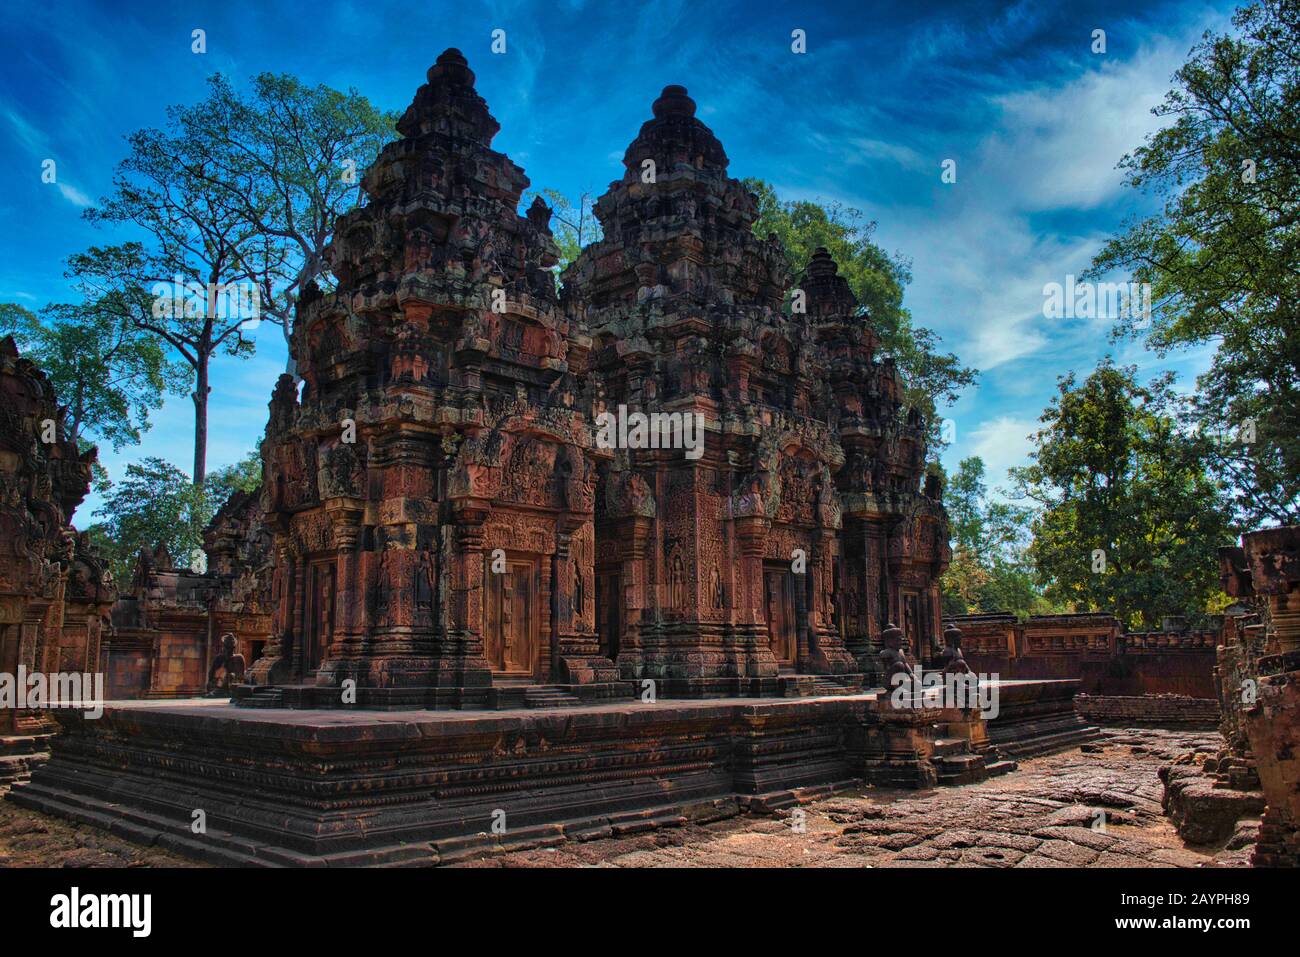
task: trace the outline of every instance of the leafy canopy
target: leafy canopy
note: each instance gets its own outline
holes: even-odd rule
[[[1239,10],[1234,17],[1235,36],[1206,33],[1174,78],[1175,87],[1154,112],[1169,123],[1119,163],[1130,186],[1163,199],[1159,214],[1131,224],[1100,251],[1089,272],[1094,277],[1118,268],[1152,287],[1152,321],[1148,329],[1123,321],[1115,335],[1141,337],[1161,355],[1176,349],[1213,347],[1211,366],[1199,379],[1190,411],[1201,432],[1225,438],[1211,449],[1211,468],[1231,487],[1238,519],[1248,526],[1300,522],[1300,0],[1265,0]]]
[[[1041,417],[1029,466],[1011,470],[1019,495],[1038,505],[1029,552],[1049,599],[1081,610],[1114,612],[1129,628],[1157,628],[1163,616],[1199,616],[1219,610],[1224,603],[1218,584],[1216,548],[1233,542],[1229,503],[1221,484],[1209,475],[1207,440],[1178,428],[1178,399],[1168,374],[1143,387],[1136,383],[1134,367],[1117,367],[1107,359],[1081,384],[1072,373],[1058,379],[1058,393]]]

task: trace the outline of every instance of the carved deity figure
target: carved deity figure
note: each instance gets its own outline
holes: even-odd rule
[[[971,670],[964,657],[961,647],[962,632],[959,628],[950,623],[943,632],[944,647],[939,657],[943,673],[970,674]]]
[[[233,634],[227,633],[221,637],[221,653],[214,659],[208,675],[207,686],[209,697],[227,697],[231,695],[233,686],[243,679],[246,666],[244,656],[236,651],[236,639]]]
[[[915,678],[914,671],[906,659],[904,634],[902,629],[892,623],[888,623],[882,634],[882,647],[880,658],[884,672],[884,683],[886,688],[896,687],[895,675],[905,675],[907,681]]]

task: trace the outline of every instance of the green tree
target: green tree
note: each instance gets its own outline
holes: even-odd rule
[[[838,203],[822,204],[806,201],[783,202],[769,183],[750,177],[743,184],[757,196],[759,215],[752,229],[761,238],[774,233],[785,251],[795,276],[800,275],[819,245],[830,252],[859,302],[862,314],[879,336],[884,350],[895,358],[905,380],[908,403],[922,411],[931,427],[932,438],[938,445],[937,410],[939,405],[954,402],[961,389],[975,382],[977,370],[963,366],[955,355],[939,352],[939,337],[930,329],[914,325],[909,311],[903,305],[905,287],[911,280],[910,263],[899,256],[891,256],[872,241],[875,223],[864,222],[861,212]]]
[[[291,349],[294,305],[307,284],[333,285],[324,254],[339,215],[360,202],[362,176],[384,146],[395,138],[398,115],[375,107],[353,88],[343,92],[324,85],[309,86],[291,75],[263,73],[252,78],[248,92],[240,92],[221,74],[210,76],[208,97],[193,106],[173,109],[171,116],[202,162],[196,167],[207,183],[275,252],[259,275],[262,316],[279,325]]]
[[[103,522],[94,527],[93,538],[103,549],[116,581],[124,586],[130,582],[137,557],[142,549],[164,545],[177,565],[188,567],[195,561],[202,544],[202,531],[214,512],[210,491],[194,484],[188,475],[161,459],[150,457],[127,466],[125,476],[115,484],[96,513]]]
[[[260,489],[262,481],[262,464],[259,450],[254,449],[238,462],[210,474],[207,479],[209,499],[214,510],[221,507],[235,492],[254,492]]]
[[[1058,379],[1058,394],[1039,420],[1045,425],[1033,437],[1032,465],[1011,471],[1019,494],[1038,505],[1029,553],[1048,598],[1084,610],[1113,612],[1129,627],[1156,628],[1165,615],[1201,616],[1221,607],[1215,551],[1233,541],[1229,503],[1222,485],[1207,473],[1209,451],[1207,439],[1180,429],[1172,375],[1161,376],[1145,388],[1136,384],[1134,367],[1117,367],[1107,359],[1081,384],[1072,373]]]
[[[120,317],[118,308],[100,301],[81,304],[49,304],[37,315],[14,303],[0,303],[0,335],[13,335],[22,351],[43,369],[67,413],[65,424],[68,436],[83,446],[108,441],[115,450],[140,443],[143,433],[151,427],[148,414],[161,406],[165,390],[175,387],[179,371],[167,361],[160,344]]]
[[[1036,586],[1033,568],[1024,559],[1032,510],[1006,502],[990,499],[985,481],[985,467],[981,458],[974,456],[962,460],[946,485],[944,500],[948,513],[953,544],[953,560],[940,582],[944,613],[948,615],[1007,611],[1022,617],[1053,609]]]
[[[337,215],[356,201],[362,172],[393,133],[393,116],[377,111],[359,94],[305,86],[291,77],[266,74],[254,78],[251,93],[243,97],[220,76],[211,79],[208,97],[196,105],[169,107],[165,130],[143,129],[128,136],[129,153],[116,170],[113,193],[85,215],[94,223],[137,227],[148,239],[92,249],[69,259],[70,273],[92,297],[105,297],[119,306],[123,318],[167,344],[192,370],[195,422],[193,482],[201,487],[205,476],[211,360],[220,353],[247,358],[255,345],[246,335],[263,318],[278,323],[291,343],[290,320],[298,294],[310,282],[328,280],[323,256]]]
[[[1190,412],[1203,433],[1224,437],[1211,449],[1213,468],[1233,489],[1238,517],[1247,525],[1300,522],[1300,248],[1300,1],[1266,0],[1239,10],[1234,16],[1235,36],[1206,33],[1174,78],[1175,87],[1154,112],[1167,123],[1119,163],[1130,187],[1164,197],[1160,214],[1131,224],[1101,250],[1091,267],[1091,278],[1119,269],[1150,285],[1152,305],[1149,327],[1136,316],[1119,323],[1116,336],[1144,336],[1148,346],[1162,355],[1174,349],[1214,346],[1210,368],[1200,377]]]
[[[570,265],[587,245],[599,241],[603,235],[600,223],[594,214],[595,198],[591,190],[583,192],[575,203],[558,191],[549,188],[536,191],[527,191],[521,199],[521,204],[525,209],[531,201],[530,197],[540,197],[552,208],[552,223],[553,237],[560,251],[560,256],[555,270],[557,275]]]

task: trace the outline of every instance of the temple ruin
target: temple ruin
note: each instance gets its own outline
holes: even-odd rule
[[[527,686],[540,701],[588,701],[631,693],[629,682],[651,679],[663,695],[783,695],[802,686],[854,689],[875,672],[881,629],[895,619],[922,660],[939,650],[938,578],[948,560],[947,525],[936,482],[924,483],[925,440],[919,415],[904,414],[900,379],[829,255],[819,250],[802,277],[792,277],[778,242],[754,236],[755,198],[727,174],[727,156],[682,87],[667,87],[624,156],[625,173],[594,206],[605,235],[564,272],[562,297],[552,275],[557,256],[544,203],[516,212],[529,179],[490,143],[498,129],[461,54],[448,50],[438,60],[362,185],[368,201],[339,220],[330,253],[338,289],[304,295],[294,332],[301,391],[285,376],[276,388],[263,447],[265,519],[273,565],[271,637],[249,673],[251,703],[326,706],[353,680],[362,705],[478,707],[516,701]],[[600,416],[660,413],[701,425],[702,449],[601,441]],[[801,309],[782,308],[796,285]]]
[[[94,451],[82,453],[64,431],[65,417],[46,375],[32,361],[22,358],[12,337],[0,339],[0,673],[7,682],[6,695],[26,694],[25,675],[92,674],[100,671],[101,643],[109,610],[116,597],[111,578],[83,535],[78,535],[67,520],[89,491]],[[50,711],[13,699],[0,703],[0,787],[25,777],[33,765],[44,757],[50,737],[59,728]]]
[[[1230,744],[1210,769],[1245,788],[1258,778],[1269,793],[1263,863],[1294,856],[1294,776],[1279,744],[1296,683],[1275,682],[1289,598],[1276,598],[1271,627],[1229,619],[1222,639],[1250,650],[1214,657],[1218,634],[1181,629],[1127,636],[1111,616],[977,617],[941,625],[938,580],[950,557],[940,480],[927,472],[924,422],[904,402],[904,383],[825,249],[795,277],[776,238],[755,236],[756,205],[683,86],[666,86],[623,156],[623,171],[594,206],[604,234],[558,276],[549,209],[538,199],[520,216],[527,176],[490,144],[498,129],[460,52],[443,52],[362,183],[365,202],[339,219],[328,255],[337,287],[305,289],[292,335],[297,373],[275,383],[263,442],[261,491],[235,494],[204,531],[207,571],[179,568],[163,550],[143,553],[102,652],[116,697],[190,697],[211,691],[214,663],[241,659],[217,690],[231,701],[120,701],[96,720],[64,711],[55,752],[11,798],[19,805],[115,828],[136,840],[219,863],[274,865],[442,863],[494,848],[543,846],[793,805],[864,784],[908,789],[971,783],[1014,770],[1018,759],[1075,746],[1100,734],[1074,707],[1081,688],[1110,700],[1170,693],[1206,702],[1244,675],[1260,682],[1263,712],[1222,703]],[[21,450],[0,463],[23,480],[18,522],[45,571],[17,580],[0,635],[34,664],[57,645],[76,661],[113,600],[90,560],[66,565],[71,610],[51,626],[57,549],[86,464],[69,449],[28,454],[33,425],[53,403],[30,368],[18,376],[39,400],[20,420]],[[913,684],[884,690],[887,677],[923,673],[978,675],[973,687],[997,693],[996,708],[956,704]],[[1282,596],[1277,563],[1259,559],[1235,594]],[[192,809],[204,808],[207,831],[190,829]]]

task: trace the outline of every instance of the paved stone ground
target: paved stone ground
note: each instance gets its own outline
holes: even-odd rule
[[[666,866],[775,867],[950,866],[971,867],[1246,866],[1250,849],[1187,848],[1161,813],[1157,767],[1190,750],[1213,753],[1222,745],[1218,734],[1141,730],[1109,730],[1085,752],[1078,749],[1022,762],[1019,770],[980,784],[921,792],[871,789],[843,794],[804,806],[805,833],[793,833],[790,810],[777,817],[742,816],[706,825],[692,825],[629,836],[491,856],[452,866],[570,867],[592,866],[647,867]],[[160,850],[140,847],[99,830],[29,811],[0,799],[0,867],[39,866],[93,867],[197,866],[192,862]],[[1104,830],[1093,829],[1099,809],[1105,813]]]
[[[1085,752],[1078,749],[1022,762],[1018,771],[975,785],[921,792],[875,790],[847,793],[804,806],[805,833],[794,833],[789,810],[776,817],[741,816],[712,824],[492,856],[456,866],[574,867],[579,866],[861,867],[865,866],[1054,867],[1154,867],[1247,866],[1250,849],[1187,848],[1161,812],[1161,786],[1155,774],[1160,765],[1197,748],[1211,754],[1222,745],[1218,733],[1110,729]],[[1100,811],[1105,814],[1103,830],[1093,828]]]
[[[118,838],[102,830],[21,808],[5,800],[0,800],[0,867],[187,867],[204,866],[161,850],[143,847]]]

